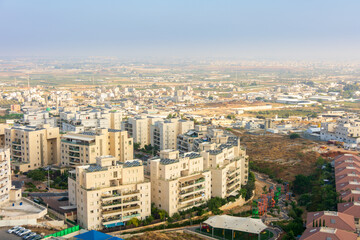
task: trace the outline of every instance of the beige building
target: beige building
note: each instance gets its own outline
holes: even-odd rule
[[[25,172],[45,166],[59,163],[60,147],[60,139],[59,128],[54,128],[46,124],[35,126],[16,126],[5,129],[5,146],[11,148],[12,169]]]
[[[11,177],[10,156],[10,150],[11,149],[7,148],[6,149],[2,148],[1,150],[0,148],[0,205],[9,201],[10,200],[11,182]]]
[[[118,161],[114,156],[102,156],[96,158],[96,165],[79,166],[74,170],[70,172],[69,179],[69,204],[77,206],[77,219],[80,226],[87,229],[101,229],[105,227],[111,227],[123,225],[132,218],[144,219],[151,214],[151,188],[150,183],[144,179],[144,169],[141,161],[134,160],[123,162]]]
[[[178,150],[164,150],[160,152],[160,158],[156,159],[151,159],[149,163],[151,184],[151,190],[152,202],[158,207],[167,211],[170,216],[179,211],[183,211],[190,208],[204,204],[211,196],[211,172],[203,170],[203,157],[198,153],[187,153],[180,156]]]
[[[177,119],[167,119],[163,121],[158,121],[150,127],[151,133],[151,145],[161,150],[170,149],[177,150],[177,136],[181,134],[185,133],[194,128],[194,122],[192,121]]]
[[[5,129],[10,127],[9,126],[8,124],[0,124],[0,148],[4,148],[5,146]]]
[[[135,143],[139,143],[140,144],[140,148],[142,148],[146,145],[151,144],[150,135],[151,137],[150,129],[151,125],[152,125],[157,121],[159,121],[163,119],[159,117],[147,116],[135,116],[137,117],[132,117],[127,119],[127,121],[122,122],[122,130],[124,130],[128,131],[130,136],[133,138]]]
[[[106,155],[110,155],[114,156],[122,162],[133,159],[133,139],[128,137],[128,133],[124,131],[112,129],[99,129],[93,132],[73,133],[69,133],[61,137],[61,166],[71,166],[91,164],[96,163],[96,157]]]

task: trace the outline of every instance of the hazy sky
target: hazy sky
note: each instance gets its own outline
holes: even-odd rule
[[[332,0],[211,0],[127,0],[18,0],[0,0],[0,56],[114,56],[137,57],[155,56],[178,57],[201,57],[274,58],[360,58],[360,1]]]

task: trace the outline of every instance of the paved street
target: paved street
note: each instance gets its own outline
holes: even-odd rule
[[[21,240],[21,237],[16,236],[18,235],[12,234],[7,233],[7,230],[12,227],[3,227],[1,228],[0,229],[0,239],[3,240]]]

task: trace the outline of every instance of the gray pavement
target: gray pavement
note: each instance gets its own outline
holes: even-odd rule
[[[21,237],[18,236],[14,234],[11,234],[7,233],[7,230],[12,227],[4,227],[0,228],[0,239],[3,240],[21,240]]]

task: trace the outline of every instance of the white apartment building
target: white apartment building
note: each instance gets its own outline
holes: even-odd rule
[[[192,121],[177,119],[165,119],[167,120],[159,121],[155,122],[150,128],[151,132],[151,145],[161,150],[169,149],[173,149],[173,150],[177,149],[177,136],[181,134],[185,133],[194,128],[194,122]]]
[[[28,112],[23,115],[22,123],[25,125],[36,126],[42,124],[48,124],[52,127],[57,127],[58,125],[58,118],[54,117],[50,117],[49,112],[47,111],[40,111],[36,112]]]
[[[89,131],[98,129],[105,128],[121,129],[122,114],[121,112],[107,109],[102,109],[98,110],[93,108],[92,110],[88,110],[72,112],[61,112],[60,117],[62,124],[62,131],[69,132],[76,132]]]
[[[69,185],[69,201],[71,205],[77,206],[77,219],[80,226],[87,229],[101,229],[105,227],[111,227],[125,225],[126,222],[133,218],[144,219],[151,214],[151,187],[150,182],[145,180],[144,175],[144,169],[141,161],[134,160],[123,162],[118,161],[114,156],[101,156],[96,158],[96,165],[77,166],[75,170],[71,171],[68,179]]]
[[[166,210],[170,216],[179,211],[183,211],[190,208],[204,204],[207,200],[211,198],[211,171],[204,171],[203,157],[198,153],[191,152],[183,155],[179,155],[179,151],[175,150],[162,150],[160,153],[160,158],[151,159],[149,162],[151,185],[151,191],[152,201],[157,207]]]
[[[321,124],[320,137],[321,140],[326,141],[330,140],[334,140],[347,143],[350,144],[359,144],[360,142],[360,119],[356,118],[352,118],[346,117],[348,118],[342,118],[337,120],[336,123],[332,122],[326,122]]]

